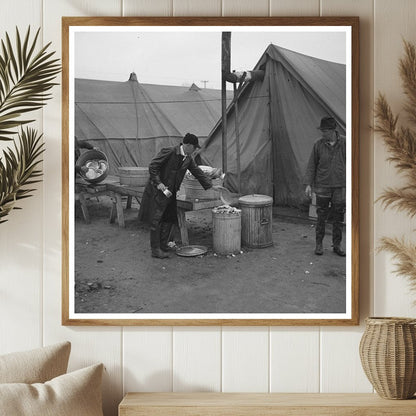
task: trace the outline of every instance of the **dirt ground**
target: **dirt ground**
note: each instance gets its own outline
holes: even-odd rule
[[[180,257],[173,253],[169,259],[163,260],[152,258],[150,252],[148,227],[137,222],[138,206],[125,211],[126,227],[121,229],[117,223],[109,224],[110,201],[103,197],[98,200],[89,200],[90,224],[86,224],[77,208],[75,223],[75,312],[80,313],[315,313],[344,313],[346,305],[346,261],[332,252],[330,230],[328,225],[324,246],[324,256],[314,255],[315,230],[313,221],[306,214],[294,209],[274,209],[273,220],[273,247],[257,249],[242,248],[242,253],[234,256],[219,256],[214,253],[212,247],[212,223],[210,210],[187,214],[190,243],[208,246],[208,254],[197,257]],[[179,232],[174,238],[180,244]]]

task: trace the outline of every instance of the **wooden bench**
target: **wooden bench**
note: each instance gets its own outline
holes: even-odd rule
[[[416,400],[385,400],[374,394],[351,393],[347,394],[302,393],[167,393],[128,393],[119,405],[119,416],[290,416],[298,415],[317,416],[404,416],[416,414]]]
[[[111,198],[112,204],[110,215],[110,223],[114,223],[116,218],[118,223],[119,227],[125,227],[124,214],[122,203],[122,197],[127,197],[126,209],[130,209],[131,207],[133,196],[140,204],[144,189],[144,186],[136,187],[125,185],[121,185],[118,178],[114,176],[109,176],[101,182],[94,184],[89,183],[81,178],[77,178],[75,184],[76,188],[75,197],[75,201],[79,201],[84,219],[86,223],[90,223],[90,218],[87,205],[87,199],[92,197],[107,196]]]

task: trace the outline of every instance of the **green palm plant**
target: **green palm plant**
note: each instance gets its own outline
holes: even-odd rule
[[[399,61],[400,76],[402,80],[403,89],[406,96],[404,108],[411,127],[399,125],[399,117],[394,114],[384,95],[380,93],[376,101],[375,114],[377,122],[374,131],[380,133],[390,153],[388,160],[393,163],[398,171],[403,174],[408,182],[402,187],[386,188],[379,199],[384,207],[393,207],[406,212],[410,218],[414,218],[416,214],[416,93],[416,46],[410,42],[404,41],[405,56]],[[408,278],[411,290],[416,291],[416,245],[401,238],[395,237],[382,237],[379,249],[391,252],[397,261],[395,270],[397,274]]]
[[[13,141],[13,136],[18,135],[18,146],[15,141],[13,148],[7,147],[3,152],[3,158],[0,158],[0,223],[5,222],[10,211],[17,208],[15,204],[17,200],[27,198],[34,189],[32,185],[40,181],[42,173],[39,166],[42,161],[41,156],[44,150],[42,135],[38,134],[36,130],[23,126],[33,121],[25,118],[25,114],[42,108],[52,96],[49,91],[56,85],[53,81],[61,69],[58,59],[51,59],[55,52],[48,52],[49,43],[37,52],[35,51],[40,29],[36,33],[32,40],[29,26],[23,40],[17,28],[14,47],[7,32],[0,44],[0,141]]]

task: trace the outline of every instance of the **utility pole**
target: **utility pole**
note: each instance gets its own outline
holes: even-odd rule
[[[206,88],[206,84],[210,81],[208,80],[201,80],[200,82],[204,84],[204,90]]]
[[[222,57],[221,61],[222,77],[222,136],[222,168],[224,173],[228,172],[227,171],[227,127],[226,104],[227,95],[226,92],[226,77],[230,70],[230,64],[231,32],[222,32]]]

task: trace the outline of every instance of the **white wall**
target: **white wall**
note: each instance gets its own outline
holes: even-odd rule
[[[403,100],[397,68],[398,59],[402,54],[402,38],[415,42],[416,1],[411,0],[115,0],[0,0],[0,20],[1,38],[5,31],[13,32],[16,25],[22,29],[29,25],[42,28],[43,40],[53,42],[52,48],[61,54],[60,16],[204,15],[222,16],[359,15],[361,20],[361,93],[360,182],[360,211],[361,223],[360,248],[361,286],[360,299],[362,323],[360,327],[159,327],[61,327],[61,291],[61,180],[60,163],[61,141],[61,96],[59,87],[54,90],[55,97],[38,116],[37,125],[45,134],[44,181],[33,197],[21,203],[23,210],[13,212],[7,223],[0,225],[0,353],[22,350],[65,340],[72,341],[71,370],[102,360],[107,370],[104,387],[106,416],[116,415],[116,407],[125,391],[183,391],[187,390],[265,392],[371,392],[372,388],[363,374],[359,360],[358,345],[363,329],[363,320],[369,315],[395,315],[410,316],[416,314],[406,282],[392,274],[392,260],[388,254],[374,254],[375,241],[382,235],[411,235],[414,225],[403,215],[390,211],[385,212],[373,203],[383,187],[401,183],[394,169],[385,162],[386,153],[380,139],[372,134],[374,96],[380,91],[385,92],[394,110],[399,111]]]

